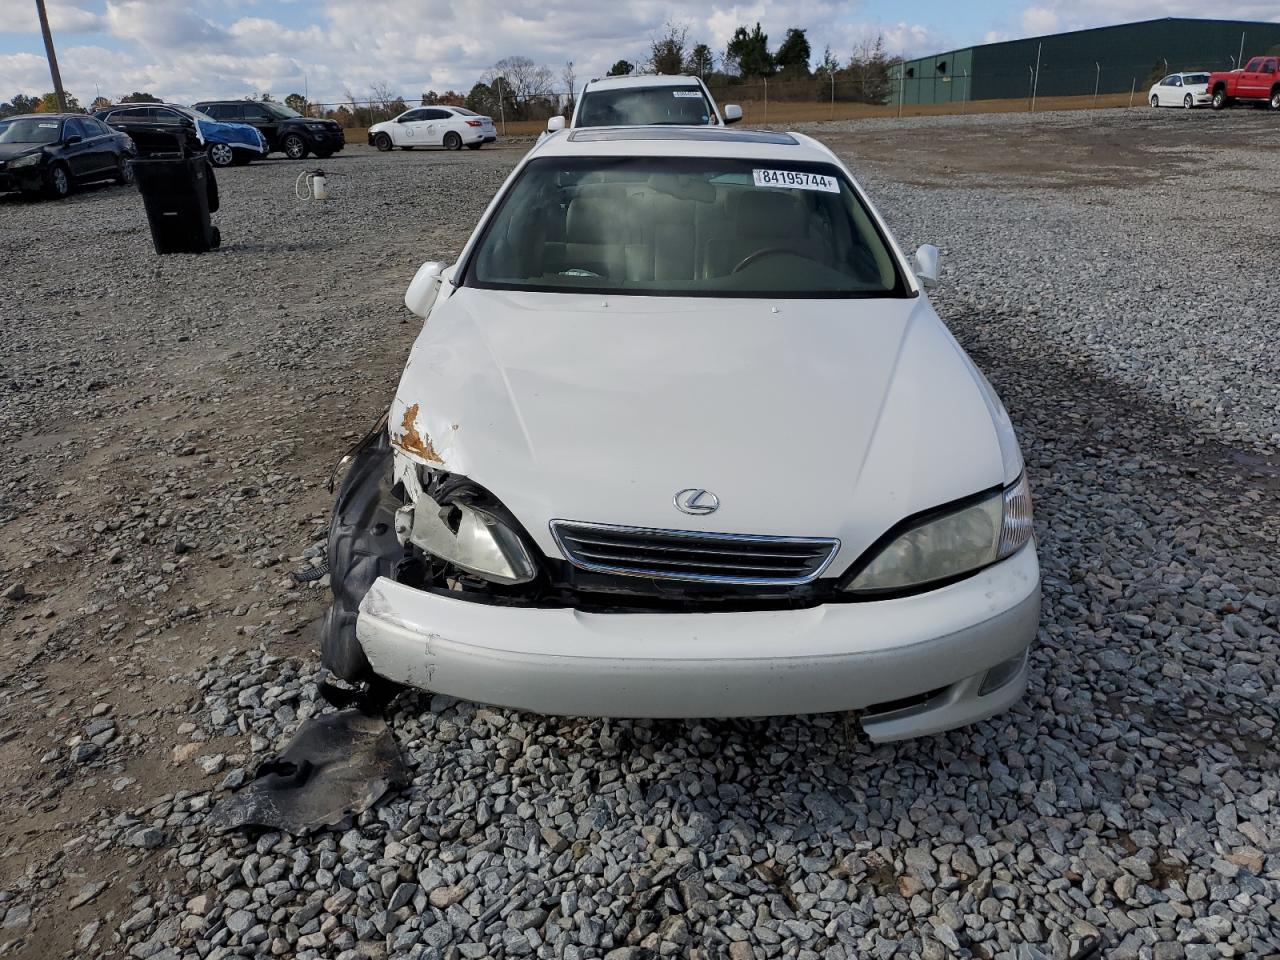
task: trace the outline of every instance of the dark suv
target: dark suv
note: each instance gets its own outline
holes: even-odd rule
[[[292,159],[302,159],[311,153],[323,159],[331,156],[345,147],[345,136],[342,127],[336,121],[305,117],[290,108],[277,103],[239,100],[197,102],[194,106],[220,121],[248,124],[256,128],[267,141],[269,152],[282,152]]]

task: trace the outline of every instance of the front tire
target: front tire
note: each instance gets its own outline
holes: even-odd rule
[[[374,139],[374,144],[377,149],[382,152],[386,152],[391,150],[393,146],[391,139],[387,133],[378,133]]]
[[[1158,96],[1153,94],[1150,99],[1150,106],[1153,108],[1158,108],[1160,104]]]
[[[1224,90],[1220,88],[1214,91],[1211,102],[1212,109],[1217,110],[1223,110],[1228,104],[1228,99]]]
[[[1188,94],[1184,96],[1183,103],[1183,107],[1188,110],[1192,109],[1194,105],[1194,101],[1192,95]]]
[[[308,148],[306,143],[301,136],[294,134],[290,134],[284,138],[281,145],[284,152],[289,159],[296,160],[305,159],[308,153]]]
[[[446,133],[443,139],[443,145],[445,149],[452,151],[460,150],[462,146],[462,140],[460,136],[457,132],[451,131]]]
[[[114,180],[117,184],[124,185],[131,185],[134,181],[134,174],[131,162],[129,158],[122,155],[119,159],[119,170]]]
[[[47,189],[50,197],[57,199],[66,198],[71,193],[72,183],[70,174],[65,165],[59,163],[53,166],[48,175]]]
[[[1280,85],[1272,90],[1270,98],[1268,102],[1269,109],[1273,111],[1280,111]]]
[[[214,143],[208,149],[208,159],[213,166],[219,168],[225,168],[231,166],[235,161],[235,152],[229,145],[220,143]]]

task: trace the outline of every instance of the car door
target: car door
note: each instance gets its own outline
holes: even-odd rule
[[[1259,85],[1258,77],[1264,58],[1253,58],[1246,65],[1237,82],[1237,96],[1246,98],[1255,97],[1261,95],[1257,92]]]
[[[1269,98],[1271,90],[1278,78],[1277,72],[1280,61],[1276,58],[1268,57],[1262,64],[1257,77],[1257,96],[1261,98]]]
[[[93,172],[92,144],[87,141],[86,132],[82,128],[78,119],[68,119],[63,122],[60,140],[61,144],[58,152],[61,158],[67,165],[73,177],[82,178]]]
[[[425,131],[425,109],[413,109],[399,116],[391,127],[392,141],[398,146],[412,146],[424,142],[423,138]]]
[[[275,150],[279,142],[279,121],[261,103],[247,102],[243,105],[243,120],[241,121],[257,128],[266,140],[270,150]]]
[[[439,109],[429,109],[424,111],[426,121],[423,133],[425,146],[438,146],[442,145],[445,133],[452,127],[451,121],[459,120],[451,112]]]

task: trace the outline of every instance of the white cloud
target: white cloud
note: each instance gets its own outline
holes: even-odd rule
[[[1022,25],[1024,33],[1031,36],[1058,32],[1061,28],[1061,19],[1057,11],[1050,8],[1037,6],[1025,9],[1022,14]]]

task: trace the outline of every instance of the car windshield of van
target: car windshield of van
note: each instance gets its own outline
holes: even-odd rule
[[[669,86],[615,88],[587,91],[583,97],[575,125],[580,127],[650,125],[706,125],[714,122],[711,106],[703,92],[697,85]]]
[[[909,295],[888,245],[861,198],[833,164],[691,157],[629,157],[621,158],[541,158],[530,162],[505,194],[472,254],[464,283],[492,289],[681,296],[869,297]]]
[[[61,121],[30,118],[23,118],[4,121],[0,121],[0,143],[27,143],[31,144],[56,143],[60,140]]]

